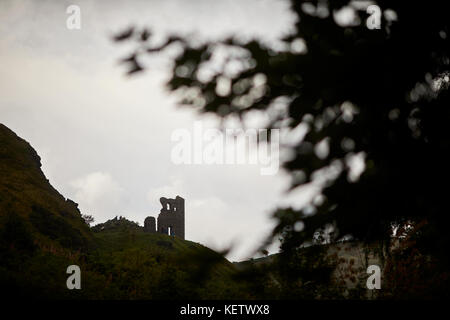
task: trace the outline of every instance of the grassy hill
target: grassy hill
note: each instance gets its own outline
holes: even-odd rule
[[[160,234],[146,234],[140,226],[125,219],[114,219],[91,228],[84,221],[76,203],[64,197],[52,187],[42,172],[40,158],[30,144],[0,123],[0,285],[11,297],[53,298],[124,299],[154,299],[201,298],[236,298],[246,296],[240,285],[232,281],[234,266],[219,254],[199,244]],[[73,263],[81,268],[82,290],[68,290],[66,286],[66,268]]]
[[[93,239],[89,228],[81,217],[77,204],[70,200],[66,199],[51,186],[41,170],[40,158],[36,152],[28,143],[6,127],[0,123],[0,222],[3,232],[3,236],[7,236],[5,226],[20,225],[29,236],[30,240],[38,245],[51,245],[66,248],[86,250]],[[25,241],[26,236],[20,239]]]
[[[383,290],[379,291],[387,298],[397,297],[448,296],[448,284],[450,277],[448,270],[440,270],[429,256],[422,254],[406,241],[401,250],[391,251],[390,261],[381,264],[376,254],[379,245],[375,244],[375,251],[367,255],[366,248],[356,243],[313,246],[296,250],[289,256],[279,254],[232,264],[220,254],[197,243],[161,234],[147,234],[137,223],[118,217],[90,228],[83,218],[77,204],[63,196],[52,187],[42,172],[40,158],[34,149],[25,141],[5,126],[0,124],[0,286],[9,298],[62,299],[307,299],[341,299],[346,298],[363,299],[375,297],[364,285],[367,278],[366,268],[368,264],[379,264],[383,266]],[[81,290],[67,290],[66,281],[69,276],[66,272],[68,265],[78,265],[81,270]],[[417,271],[410,273],[411,265]]]
[[[117,218],[93,227],[95,243],[97,247],[92,256],[96,262],[95,269],[108,278],[107,282],[114,278],[116,286],[121,288],[123,294],[122,298],[173,299],[190,297],[199,299],[204,298],[212,299],[242,297],[241,288],[232,279],[235,270],[232,264],[221,255],[208,248],[197,243],[161,234],[153,234],[145,233],[141,227],[123,218]]]
[[[25,141],[5,126],[0,125],[0,286],[14,297],[78,299],[176,299],[183,298],[200,299],[305,298],[336,297],[336,289],[330,286],[330,275],[335,266],[322,247],[302,250],[287,262],[277,255],[233,265],[220,254],[199,244],[160,234],[147,234],[137,223],[118,217],[90,228],[83,219],[76,203],[64,197],[52,187],[42,172],[40,158],[34,149]],[[67,267],[74,264],[81,267],[81,290],[67,290]]]

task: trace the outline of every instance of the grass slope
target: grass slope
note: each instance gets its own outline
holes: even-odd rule
[[[66,248],[86,250],[92,238],[89,228],[81,217],[77,204],[67,198],[67,200],[52,187],[42,172],[40,158],[34,149],[26,142],[5,126],[0,123],[0,223],[2,227],[0,235],[6,236],[8,231],[4,227],[22,225],[24,232],[28,233],[33,243],[39,246],[55,246]],[[1,239],[3,244],[8,239]]]
[[[65,198],[52,187],[42,172],[40,158],[30,144],[0,123],[0,285],[10,298],[21,297],[71,299],[127,299],[234,298],[243,297],[241,286],[232,281],[234,266],[219,254],[199,244],[159,234],[146,234],[140,226],[124,219],[114,219],[91,229],[83,220],[75,202]],[[67,268],[71,264],[80,265],[82,290],[68,290],[66,286]]]

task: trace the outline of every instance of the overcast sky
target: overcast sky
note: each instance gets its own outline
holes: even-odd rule
[[[163,37],[172,32],[195,35],[204,39],[214,39],[229,34],[238,34],[244,37],[256,37],[274,43],[291,29],[295,20],[286,1],[277,0],[195,1],[4,1],[0,1],[0,121],[26,140],[34,147],[42,158],[43,170],[53,186],[65,196],[78,203],[83,214],[92,214],[98,224],[119,215],[142,224],[147,215],[157,216],[160,209],[159,198],[180,196],[186,199],[186,238],[218,250],[236,244],[228,259],[235,260],[245,259],[275,225],[269,215],[278,204],[296,199],[299,204],[305,196],[292,196],[288,199],[282,196],[289,183],[287,176],[281,171],[274,176],[262,176],[258,165],[175,165],[169,157],[174,144],[170,138],[174,130],[182,128],[192,130],[195,121],[203,121],[210,127],[215,120],[201,117],[187,108],[179,109],[163,85],[168,76],[167,63],[157,58],[149,62],[149,72],[135,77],[125,77],[125,68],[117,63],[131,49],[112,43],[110,35],[132,24],[150,27],[157,36]],[[69,30],[66,26],[66,7],[76,3],[81,9],[81,30]]]

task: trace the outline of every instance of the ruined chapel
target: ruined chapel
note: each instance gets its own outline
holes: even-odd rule
[[[178,238],[185,239],[185,202],[183,198],[177,195],[175,199],[169,199],[164,197],[160,198],[160,200],[162,207],[159,214],[157,218],[150,216],[145,219],[144,224],[144,231],[150,233],[160,233],[178,237]]]

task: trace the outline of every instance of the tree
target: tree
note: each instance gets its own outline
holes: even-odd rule
[[[87,224],[90,226],[94,221],[94,217],[91,215],[82,215],[82,217],[86,223]]]
[[[321,196],[311,201],[308,211],[282,207],[275,213],[278,223],[273,232],[273,237],[283,234],[283,250],[287,252],[312,239],[317,232],[332,227],[334,240],[350,235],[362,241],[389,240],[392,227],[410,221],[427,221],[428,228],[421,233],[421,244],[431,253],[446,257],[446,247],[450,246],[448,204],[446,191],[450,178],[448,167],[450,136],[448,128],[450,118],[449,97],[449,64],[448,17],[443,2],[404,2],[376,1],[381,14],[375,17],[359,1],[292,1],[292,9],[298,16],[295,30],[283,39],[284,49],[274,49],[258,40],[243,42],[235,37],[199,44],[190,42],[188,38],[172,36],[159,46],[152,45],[150,31],[132,28],[116,36],[115,41],[136,41],[136,50],[123,61],[129,65],[129,75],[146,69],[140,62],[141,56],[163,51],[177,45],[182,51],[174,60],[172,77],[167,84],[168,88],[179,95],[181,104],[191,106],[202,112],[215,114],[222,118],[235,117],[243,120],[250,111],[267,112],[271,120],[268,127],[294,129],[305,126],[308,130],[302,141],[292,146],[293,157],[283,165],[292,178],[292,189],[314,183],[322,188]],[[205,76],[205,67],[216,59],[218,50],[229,53],[227,57],[212,73]],[[353,22],[345,24],[338,18],[344,11],[354,13]],[[379,28],[367,28],[366,20],[379,17]],[[354,162],[364,163],[362,173],[355,172]],[[298,221],[304,222],[304,228],[297,232],[294,227]]]

